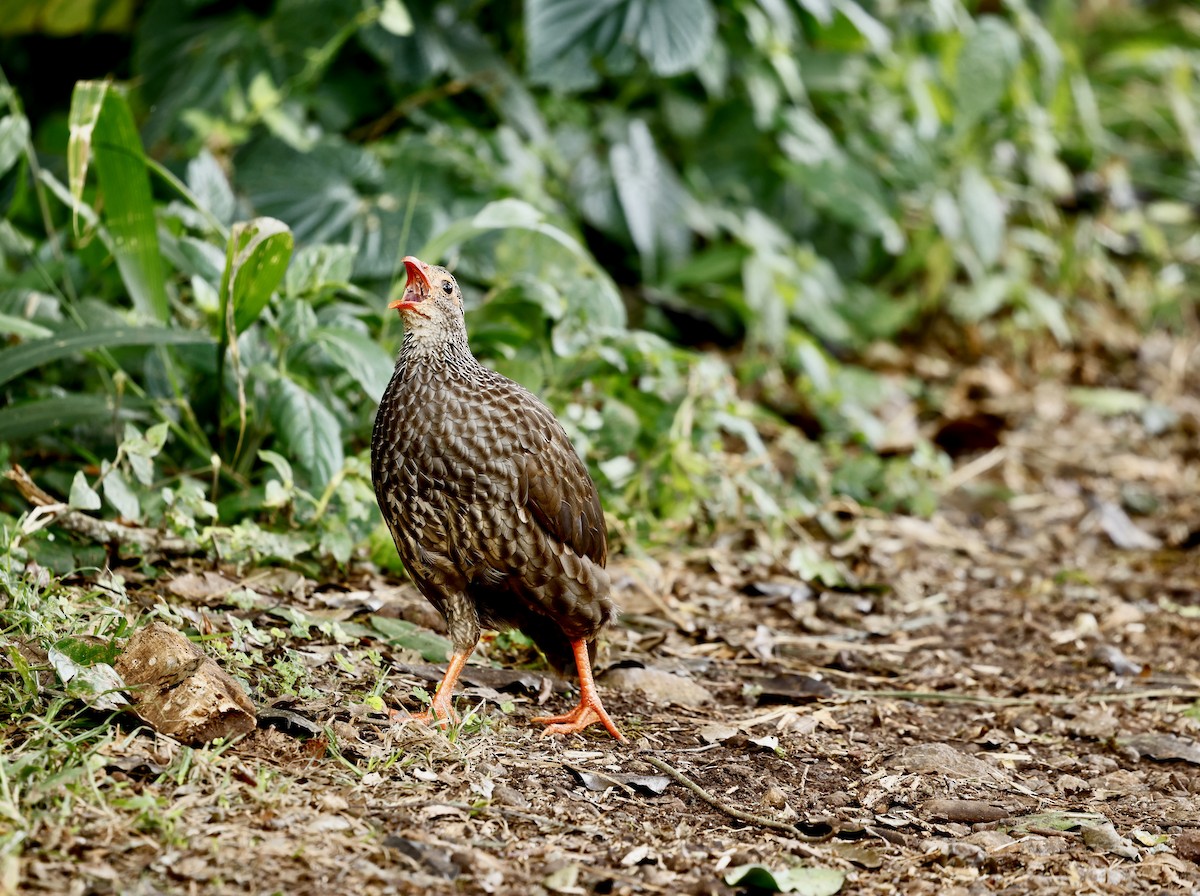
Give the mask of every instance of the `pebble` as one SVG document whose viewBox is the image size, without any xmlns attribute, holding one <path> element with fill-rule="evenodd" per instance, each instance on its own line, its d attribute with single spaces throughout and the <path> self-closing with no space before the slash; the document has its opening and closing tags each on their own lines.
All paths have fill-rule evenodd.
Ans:
<svg viewBox="0 0 1200 896">
<path fill-rule="evenodd" d="M 763 795 L 762 802 L 765 806 L 776 809 L 782 808 L 786 804 L 787 800 L 786 794 L 777 785 L 770 785 Z"/>
<path fill-rule="evenodd" d="M 1176 853 L 1181 857 L 1200 865 L 1200 830 L 1189 829 L 1182 832 L 1177 836 L 1174 844 Z"/>
</svg>

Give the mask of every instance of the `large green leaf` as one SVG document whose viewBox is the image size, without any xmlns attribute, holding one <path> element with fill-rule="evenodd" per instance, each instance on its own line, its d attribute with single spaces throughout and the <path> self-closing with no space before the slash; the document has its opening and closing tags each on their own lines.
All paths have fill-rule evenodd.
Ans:
<svg viewBox="0 0 1200 896">
<path fill-rule="evenodd" d="M 981 19 L 963 44 L 958 56 L 955 96 L 958 113 L 956 124 L 960 127 L 967 127 L 984 118 L 995 110 L 1007 92 L 1020 55 L 1019 37 L 1005 21 L 993 16 L 987 16 Z"/>
<path fill-rule="evenodd" d="M 691 70 L 699 64 L 712 44 L 716 21 L 715 13 L 708 0 L 651 0 L 644 5 L 644 16 L 637 31 L 637 46 L 655 73 L 662 76 L 672 76 Z"/>
<path fill-rule="evenodd" d="M 1006 218 L 1004 204 L 989 180 L 976 168 L 972 166 L 963 171 L 959 191 L 959 203 L 966 234 L 983 264 L 989 268 L 999 260 L 1003 249 L 1006 235 Z"/>
<path fill-rule="evenodd" d="M 864 233 L 878 233 L 888 251 L 897 254 L 904 249 L 905 238 L 888 205 L 895 194 L 889 194 L 879 176 L 869 167 L 859 162 L 842 147 L 827 126 L 810 111 L 796 108 L 788 111 L 783 117 L 785 128 L 780 143 L 789 160 L 782 165 L 791 180 L 803 188 L 806 197 L 829 217 Z"/>
<path fill-rule="evenodd" d="M 268 391 L 268 413 L 280 441 L 286 452 L 308 475 L 311 482 L 323 488 L 341 468 L 344 462 L 341 427 L 337 419 L 321 401 L 299 384 L 285 377 L 279 377 L 270 383 Z"/>
<path fill-rule="evenodd" d="M 373 615 L 370 619 L 372 626 L 390 643 L 416 651 L 428 662 L 445 662 L 453 648 L 447 639 L 433 632 L 402 619 Z"/>
<path fill-rule="evenodd" d="M 221 284 L 222 320 L 232 305 L 236 332 L 240 334 L 256 320 L 283 279 L 290 259 L 294 242 L 292 234 L 286 224 L 274 218 L 260 217 L 247 222 L 239 222 L 232 228 L 226 256 L 226 265 Z"/>
<path fill-rule="evenodd" d="M 630 236 L 642 259 L 644 272 L 648 279 L 655 279 L 660 255 L 676 258 L 683 256 L 690 246 L 690 234 L 684 219 L 684 207 L 687 197 L 672 169 L 658 151 L 648 126 L 640 119 L 629 123 L 627 139 L 613 146 L 610 153 L 610 164 L 614 184 Z"/>
<path fill-rule="evenodd" d="M 345 287 L 351 279 L 356 251 L 353 247 L 339 244 L 318 244 L 302 247 L 296 254 L 286 273 L 285 292 L 289 297 L 306 296 L 316 296 L 324 291 Z"/>
<path fill-rule="evenodd" d="M 0 385 L 30 370 L 90 350 L 130 346 L 197 344 L 212 343 L 211 338 L 202 332 L 173 330 L 156 327 L 117 327 L 96 330 L 64 333 L 32 341 L 0 351 Z"/>
<path fill-rule="evenodd" d="M 329 327 L 317 329 L 311 333 L 311 339 L 322 346 L 329 360 L 347 372 L 361 387 L 368 396 L 377 400 L 386 387 L 394 369 L 394 360 L 376 341 L 358 332 L 345 328 Z"/>
<path fill-rule="evenodd" d="M 384 169 L 377 157 L 364 149 L 329 136 L 307 152 L 300 152 L 278 140 L 259 140 L 239 156 L 235 182 L 246 195 L 256 211 L 286 220 L 301 243 L 346 243 L 363 252 L 369 240 L 384 238 L 393 250 L 403 225 L 405 199 L 385 189 Z M 395 260 L 391 259 L 383 276 L 390 274 Z"/>
<path fill-rule="evenodd" d="M 93 157 L 103 200 L 104 222 L 111 235 L 114 256 L 135 308 L 146 317 L 166 322 L 170 312 L 149 179 L 141 141 L 125 95 L 109 82 L 83 81 L 76 85 L 72 98 L 69 119 L 68 169 L 71 195 L 79 203 L 82 199 L 89 163 Z"/>
<path fill-rule="evenodd" d="M 716 19 L 710 0 L 525 0 L 529 77 L 535 82 L 562 85 L 558 80 L 566 62 L 568 69 L 588 66 L 594 60 L 604 60 L 610 67 L 623 65 L 623 57 L 629 46 L 635 46 L 656 74 L 669 77 L 693 69 L 701 62 L 713 41 Z"/>
</svg>

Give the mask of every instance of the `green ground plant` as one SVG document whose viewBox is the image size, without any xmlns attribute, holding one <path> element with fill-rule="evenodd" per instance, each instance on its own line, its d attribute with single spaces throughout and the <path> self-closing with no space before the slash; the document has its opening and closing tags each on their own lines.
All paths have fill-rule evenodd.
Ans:
<svg viewBox="0 0 1200 896">
<path fill-rule="evenodd" d="M 365 464 L 374 403 L 388 379 L 401 325 L 384 309 L 405 253 L 451 264 L 466 288 L 475 351 L 552 402 L 600 483 L 619 539 L 674 538 L 737 520 L 785 530 L 836 493 L 887 508 L 928 513 L 947 461 L 919 437 L 895 449 L 886 420 L 888 403 L 923 398 L 912 375 L 882 377 L 857 361 L 874 346 L 908 340 L 939 325 L 1070 342 L 1086 330 L 1085 304 L 1151 325 L 1194 315 L 1195 261 L 1185 239 L 1197 193 L 1197 16 L 1180 4 L 1110 6 L 1103 15 L 1072 3 L 892 4 L 627 0 L 595 10 L 577 0 L 440 4 L 281 2 L 239 10 L 163 1 L 76 30 L 114 29 L 128 54 L 113 61 L 132 86 L 87 79 L 51 98 L 39 84 L 39 61 L 18 42 L 42 25 L 16 15 L 6 29 L 0 129 L 0 332 L 0 449 L 74 507 L 172 530 L 230 555 L 346 564 L 356 553 L 390 564 Z"/>
</svg>

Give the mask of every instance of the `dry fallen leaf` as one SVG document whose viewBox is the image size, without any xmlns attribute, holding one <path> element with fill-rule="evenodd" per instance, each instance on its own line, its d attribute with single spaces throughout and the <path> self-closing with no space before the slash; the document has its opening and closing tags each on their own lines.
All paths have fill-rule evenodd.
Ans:
<svg viewBox="0 0 1200 896">
<path fill-rule="evenodd" d="M 614 787 L 626 790 L 635 790 L 654 795 L 662 794 L 670 783 L 671 779 L 665 776 L 652 775 L 621 774 L 592 771 L 568 764 L 563 765 L 580 780 L 588 790 L 603 791 Z"/>
<path fill-rule="evenodd" d="M 829 868 L 800 866 L 783 869 L 772 869 L 756 863 L 736 866 L 725 873 L 724 879 L 727 884 L 771 892 L 796 893 L 802 896 L 832 896 L 840 891 L 845 881 L 844 872 Z"/>
<path fill-rule="evenodd" d="M 711 703 L 713 699 L 711 691 L 693 680 L 661 670 L 642 667 L 621 667 L 608 670 L 600 679 L 601 684 L 617 691 L 638 692 L 654 703 L 673 703 L 681 706 L 692 707 Z"/>
<path fill-rule="evenodd" d="M 1200 745 L 1193 741 L 1173 735 L 1160 733 L 1148 733 L 1120 739 L 1119 744 L 1132 748 L 1142 755 L 1159 761 L 1180 760 L 1200 765 Z"/>
<path fill-rule="evenodd" d="M 1100 824 L 1086 824 L 1081 826 L 1081 833 L 1084 843 L 1094 850 L 1105 852 L 1125 858 L 1136 860 L 1139 856 L 1139 851 L 1135 846 L 1120 836 L 1111 823 L 1106 820 Z"/>
</svg>

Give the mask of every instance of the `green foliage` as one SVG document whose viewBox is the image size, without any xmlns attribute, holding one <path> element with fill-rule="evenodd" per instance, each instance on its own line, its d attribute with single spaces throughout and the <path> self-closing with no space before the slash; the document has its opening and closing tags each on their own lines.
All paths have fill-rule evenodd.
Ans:
<svg viewBox="0 0 1200 896">
<path fill-rule="evenodd" d="M 1072 3 L 1008 0 L 979 14 L 961 4 L 681 0 L 362 3 L 349 16 L 343 3 L 284 0 L 259 10 L 152 0 L 127 21 L 134 89 L 85 80 L 55 108 L 22 109 L 39 73 L 32 68 L 0 76 L 0 334 L 0 438 L 44 481 L 91 511 L 114 512 L 258 556 L 350 558 L 356 549 L 387 555 L 365 467 L 373 407 L 389 375 L 401 327 L 384 309 L 406 253 L 452 265 L 465 290 L 473 348 L 488 363 L 548 397 L 591 466 L 621 533 L 701 531 L 731 520 L 786 527 L 837 493 L 892 509 L 929 512 L 946 462 L 924 443 L 889 444 L 887 406 L 920 390 L 852 363 L 876 342 L 918 338 L 936 321 L 996 334 L 1044 333 L 1064 344 L 1078 336 L 1077 305 L 1088 301 L 1147 324 L 1193 314 L 1197 267 L 1187 244 L 1198 200 L 1200 25 L 1172 3 L 1151 9 L 1122 4 L 1087 18 Z M 152 429 L 165 439 L 152 457 L 135 446 Z"/>
<path fill-rule="evenodd" d="M 141 141 L 126 98 L 109 83 L 80 81 L 72 94 L 69 124 L 68 166 L 71 195 L 76 208 L 81 204 L 89 162 L 93 156 L 103 198 L 103 219 L 107 236 L 105 242 L 117 263 L 135 309 L 143 316 L 160 322 L 168 320 L 169 310 L 148 174 Z"/>
</svg>

